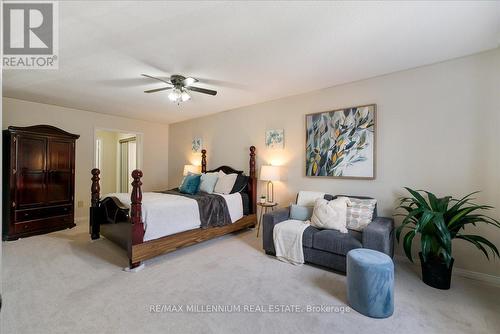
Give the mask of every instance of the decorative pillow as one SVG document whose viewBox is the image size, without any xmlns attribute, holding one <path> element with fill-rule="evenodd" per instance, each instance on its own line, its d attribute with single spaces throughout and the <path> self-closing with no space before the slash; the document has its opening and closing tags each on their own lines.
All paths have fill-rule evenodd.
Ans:
<svg viewBox="0 0 500 334">
<path fill-rule="evenodd" d="M 196 174 L 192 172 L 188 172 L 185 176 L 183 176 L 182 180 L 179 186 L 179 189 L 184 182 L 186 177 L 190 175 L 199 175 L 201 174 Z"/>
<path fill-rule="evenodd" d="M 247 187 L 248 183 L 249 177 L 242 174 L 238 174 L 234 185 L 230 193 L 234 193 L 241 192 Z"/>
<path fill-rule="evenodd" d="M 199 190 L 210 194 L 214 192 L 214 189 L 218 179 L 218 173 L 214 172 L 210 173 L 204 173 L 201 175 L 200 184 Z"/>
<path fill-rule="evenodd" d="M 216 193 L 225 194 L 229 194 L 231 191 L 235 183 L 237 176 L 237 174 L 225 174 L 224 172 L 220 171 L 219 171 L 217 183 L 216 183 L 214 191 Z"/>
<path fill-rule="evenodd" d="M 183 182 L 179 188 L 180 193 L 190 194 L 192 195 L 198 192 L 198 191 L 200 184 L 201 175 L 199 174 L 190 174 L 192 175 L 188 175 L 184 178 Z"/>
<path fill-rule="evenodd" d="M 340 197 L 329 202 L 322 198 L 316 199 L 311 220 L 311 225 L 323 229 L 334 229 L 339 231 L 342 233 L 347 233 L 346 220 L 347 206 L 350 205 L 350 200 L 346 197 Z"/>
<path fill-rule="evenodd" d="M 346 224 L 347 228 L 352 230 L 361 231 L 372 221 L 374 211 L 377 201 L 376 199 L 363 199 L 349 198 L 351 202 L 351 206 L 347 208 L 346 217 Z"/>
<path fill-rule="evenodd" d="M 292 219 L 304 221 L 310 220 L 313 212 L 313 207 L 309 206 L 302 206 L 294 204 L 292 204 L 290 208 L 290 219 Z"/>
</svg>

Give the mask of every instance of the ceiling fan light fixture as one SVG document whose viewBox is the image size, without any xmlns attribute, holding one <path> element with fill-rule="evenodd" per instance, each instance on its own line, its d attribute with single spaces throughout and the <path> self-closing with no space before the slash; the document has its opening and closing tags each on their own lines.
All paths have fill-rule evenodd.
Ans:
<svg viewBox="0 0 500 334">
<path fill-rule="evenodd" d="M 169 85 L 161 88 L 146 90 L 145 93 L 153 93 L 161 91 L 170 90 L 167 96 L 170 101 L 179 105 L 181 102 L 185 102 L 191 99 L 191 92 L 206 94 L 213 96 L 217 95 L 217 91 L 209 89 L 193 86 L 192 85 L 200 81 L 195 78 L 182 76 L 177 74 L 175 75 L 171 75 L 170 78 L 166 79 L 145 74 L 142 74 L 142 76 L 160 81 Z"/>
<path fill-rule="evenodd" d="M 179 101 L 181 98 L 182 93 L 180 89 L 176 88 L 174 88 L 168 95 L 169 100 L 173 102 L 179 102 Z"/>
<path fill-rule="evenodd" d="M 184 102 L 185 102 L 191 99 L 191 97 L 185 90 L 181 93 L 181 97 L 180 97 L 183 103 Z"/>
<path fill-rule="evenodd" d="M 197 80 L 191 77 L 189 77 L 185 79 L 184 80 L 183 82 L 185 86 L 189 86 L 195 83 Z"/>
</svg>

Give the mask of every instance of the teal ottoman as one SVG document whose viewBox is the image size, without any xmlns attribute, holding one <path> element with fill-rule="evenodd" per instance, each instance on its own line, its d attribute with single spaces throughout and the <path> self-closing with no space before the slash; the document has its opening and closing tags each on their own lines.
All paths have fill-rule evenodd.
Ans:
<svg viewBox="0 0 500 334">
<path fill-rule="evenodd" d="M 359 248 L 348 251 L 347 258 L 347 267 L 346 271 L 347 277 L 347 297 L 350 306 L 361 314 L 374 318 L 386 318 L 392 315 L 394 310 L 394 265 L 392 259 L 386 254 L 370 249 Z"/>
</svg>

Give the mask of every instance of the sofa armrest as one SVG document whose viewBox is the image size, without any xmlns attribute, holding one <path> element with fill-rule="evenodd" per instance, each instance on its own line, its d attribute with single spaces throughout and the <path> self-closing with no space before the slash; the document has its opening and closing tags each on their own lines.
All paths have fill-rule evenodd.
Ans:
<svg viewBox="0 0 500 334">
<path fill-rule="evenodd" d="M 380 217 L 376 217 L 371 223 L 367 225 L 363 231 L 362 238 L 362 243 L 364 248 L 376 250 L 384 253 L 388 255 L 392 258 L 394 250 L 394 221 L 392 218 Z"/>
<path fill-rule="evenodd" d="M 263 241 L 263 247 L 266 253 L 273 255 L 275 254 L 273 235 L 274 226 L 279 223 L 289 219 L 290 211 L 290 207 L 281 208 L 265 214 L 263 215 L 262 224 L 263 231 L 262 235 Z"/>
</svg>

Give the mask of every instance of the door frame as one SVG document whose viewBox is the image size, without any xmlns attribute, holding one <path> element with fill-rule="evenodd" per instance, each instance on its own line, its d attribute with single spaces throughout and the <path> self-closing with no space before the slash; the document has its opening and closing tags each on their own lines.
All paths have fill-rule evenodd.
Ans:
<svg viewBox="0 0 500 334">
<path fill-rule="evenodd" d="M 143 166 L 143 137 L 144 133 L 139 131 L 114 128 L 110 128 L 97 126 L 94 126 L 93 133 L 93 145 L 92 143 L 93 151 L 92 165 L 91 169 L 95 167 L 97 163 L 96 158 L 97 144 L 96 146 L 97 136 L 97 131 L 104 131 L 120 133 L 124 133 L 131 134 L 135 135 L 136 139 L 137 159 L 137 168 L 142 170 Z"/>
</svg>

